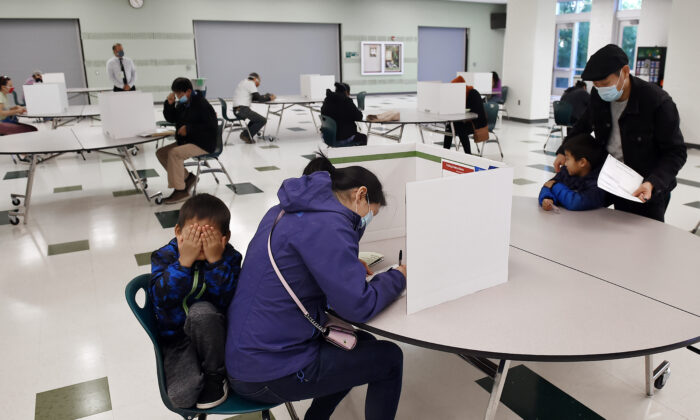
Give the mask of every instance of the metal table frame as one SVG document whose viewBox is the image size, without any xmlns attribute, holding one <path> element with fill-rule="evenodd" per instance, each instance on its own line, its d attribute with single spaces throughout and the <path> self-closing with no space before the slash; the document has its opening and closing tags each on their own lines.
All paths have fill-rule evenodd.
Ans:
<svg viewBox="0 0 700 420">
<path fill-rule="evenodd" d="M 297 106 L 308 109 L 316 130 L 318 133 L 319 127 L 315 118 L 314 113 L 320 113 L 320 109 L 312 105 L 315 104 L 322 103 L 324 100 L 315 100 L 311 99 L 307 100 L 294 100 L 286 101 L 283 99 L 279 101 L 264 102 L 267 106 L 266 119 L 269 119 L 270 114 L 278 117 L 278 122 L 274 137 L 278 139 L 283 115 L 285 110 Z M 264 138 L 266 132 L 267 124 L 263 128 L 262 135 Z M 273 111 L 272 107 L 277 105 L 281 107 Z"/>
</svg>

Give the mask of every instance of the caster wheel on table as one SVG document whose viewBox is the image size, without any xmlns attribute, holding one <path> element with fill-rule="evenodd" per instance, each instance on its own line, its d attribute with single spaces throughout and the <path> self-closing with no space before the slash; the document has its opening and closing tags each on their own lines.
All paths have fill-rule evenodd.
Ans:
<svg viewBox="0 0 700 420">
<path fill-rule="evenodd" d="M 143 187 L 144 189 L 148 189 L 148 185 L 147 182 L 144 181 L 143 183 Z"/>
<path fill-rule="evenodd" d="M 667 369 L 665 372 L 654 381 L 654 387 L 659 390 L 661 390 L 666 384 L 670 375 L 670 369 Z"/>
<path fill-rule="evenodd" d="M 20 205 L 20 201 L 19 198 L 13 198 L 12 200 L 12 204 L 16 206 L 19 206 Z"/>
<path fill-rule="evenodd" d="M 138 150 L 136 149 L 132 149 L 131 152 L 132 156 L 136 156 L 138 154 Z"/>
<path fill-rule="evenodd" d="M 15 216 L 10 216 L 9 219 L 10 224 L 14 225 L 18 225 L 19 223 L 19 217 Z"/>
<path fill-rule="evenodd" d="M 161 197 L 157 197 L 156 199 L 155 197 L 155 202 L 157 205 L 161 205 L 163 202 L 163 198 Z"/>
</svg>

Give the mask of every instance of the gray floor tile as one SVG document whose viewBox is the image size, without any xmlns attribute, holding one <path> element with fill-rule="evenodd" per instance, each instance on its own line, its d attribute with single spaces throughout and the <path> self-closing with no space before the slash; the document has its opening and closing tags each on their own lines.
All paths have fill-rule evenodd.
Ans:
<svg viewBox="0 0 700 420">
<path fill-rule="evenodd" d="M 522 178 L 515 178 L 513 181 L 514 184 L 519 185 L 525 185 L 534 183 L 537 181 L 534 181 Z"/>
<path fill-rule="evenodd" d="M 276 166 L 263 166 L 261 167 L 255 167 L 254 169 L 261 172 L 278 170 L 281 169 Z"/>
<path fill-rule="evenodd" d="M 173 228 L 177 223 L 179 215 L 179 209 L 177 210 L 172 210 L 168 211 L 156 212 L 155 215 L 161 225 L 164 229 Z"/>
<path fill-rule="evenodd" d="M 72 420 L 90 416 L 112 410 L 108 381 L 106 377 L 98 379 L 43 392 L 36 394 L 35 411 L 35 420 Z"/>
<path fill-rule="evenodd" d="M 28 170 L 19 170 L 17 171 L 8 171 L 5 175 L 3 179 L 5 180 L 14 179 L 24 178 L 28 177 Z"/>
<path fill-rule="evenodd" d="M 529 140 L 520 141 L 523 143 L 533 144 L 534 143 L 543 143 L 540 141 Z"/>
<path fill-rule="evenodd" d="M 562 136 L 559 134 L 553 134 L 550 136 L 549 134 L 545 133 L 535 133 L 535 135 L 544 137 L 548 137 L 548 136 L 552 138 L 559 138 Z"/>
<path fill-rule="evenodd" d="M 677 183 L 680 184 L 696 187 L 700 188 L 700 182 L 690 180 L 679 178 L 677 178 Z"/>
<path fill-rule="evenodd" d="M 288 130 L 298 132 L 303 131 L 307 131 L 306 129 L 299 127 L 290 127 L 286 129 Z"/>
<path fill-rule="evenodd" d="M 260 146 L 260 149 L 276 149 L 280 147 L 276 145 L 267 145 L 265 146 Z"/>
<path fill-rule="evenodd" d="M 115 157 L 113 158 L 105 158 L 100 161 L 104 163 L 117 162 L 121 162 L 122 160 L 121 158 Z"/>
<path fill-rule="evenodd" d="M 152 252 L 144 252 L 146 253 L 142 253 L 136 254 L 134 256 L 138 267 L 139 266 L 143 266 L 150 265 L 151 261 L 151 256 Z"/>
<path fill-rule="evenodd" d="M 553 173 L 555 172 L 554 167 L 549 165 L 539 164 L 534 164 L 532 165 L 528 165 L 528 167 L 534 168 Z"/>
<path fill-rule="evenodd" d="M 311 124 L 314 122 L 310 121 L 302 121 L 297 123 L 301 124 Z"/>
<path fill-rule="evenodd" d="M 305 155 L 303 155 L 301 156 L 309 160 L 312 160 L 317 157 L 316 156 L 315 154 L 309 154 Z"/>
<path fill-rule="evenodd" d="M 130 189 L 128 190 L 124 190 L 116 191 L 112 192 L 113 197 L 120 197 L 134 195 L 139 194 L 142 192 L 136 189 Z"/>
<path fill-rule="evenodd" d="M 0 226 L 9 224 L 9 210 L 5 210 L 7 211 L 0 211 Z"/>
<path fill-rule="evenodd" d="M 545 154 L 543 155 L 552 156 L 556 156 L 556 152 L 553 152 L 539 149 L 537 150 L 531 150 L 532 153 Z"/>
<path fill-rule="evenodd" d="M 236 183 L 234 192 L 238 195 L 244 195 L 249 194 L 262 193 L 263 191 L 251 183 Z M 233 191 L 234 190 L 231 184 L 227 184 L 227 187 Z"/>
<path fill-rule="evenodd" d="M 89 250 L 89 240 L 78 240 L 80 241 L 75 241 L 48 245 L 48 256 L 63 254 L 82 251 Z"/>
<path fill-rule="evenodd" d="M 700 209 L 700 201 L 694 201 L 696 202 L 685 203 L 686 206 L 688 206 Z M 0 218 L 1 216 L 2 212 L 1 214 L 0 212 Z M 0 222 L 1 224 L 1 220 Z"/>
<path fill-rule="evenodd" d="M 76 186 L 56 187 L 55 187 L 53 192 L 56 193 L 68 192 L 73 191 L 81 191 L 82 189 L 82 185 L 74 185 Z"/>
<path fill-rule="evenodd" d="M 138 176 L 141 178 L 159 177 L 159 175 L 155 169 L 146 169 L 144 170 L 137 170 Z"/>
</svg>

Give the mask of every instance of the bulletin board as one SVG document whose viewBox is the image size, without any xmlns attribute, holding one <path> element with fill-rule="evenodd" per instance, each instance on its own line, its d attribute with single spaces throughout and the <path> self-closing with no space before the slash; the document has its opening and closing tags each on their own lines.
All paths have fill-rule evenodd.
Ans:
<svg viewBox="0 0 700 420">
<path fill-rule="evenodd" d="M 400 75 L 404 73 L 404 46 L 402 42 L 365 41 L 361 43 L 361 75 Z"/>
</svg>

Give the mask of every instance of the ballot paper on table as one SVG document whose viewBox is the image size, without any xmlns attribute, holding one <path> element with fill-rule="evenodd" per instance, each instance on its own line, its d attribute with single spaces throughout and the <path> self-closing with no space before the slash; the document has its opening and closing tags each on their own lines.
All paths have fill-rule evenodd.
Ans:
<svg viewBox="0 0 700 420">
<path fill-rule="evenodd" d="M 643 177 L 632 169 L 616 159 L 612 155 L 608 155 L 599 175 L 597 183 L 598 187 L 605 191 L 625 199 L 637 202 L 642 202 L 640 199 L 632 195 L 639 187 L 643 182 Z"/>
</svg>

